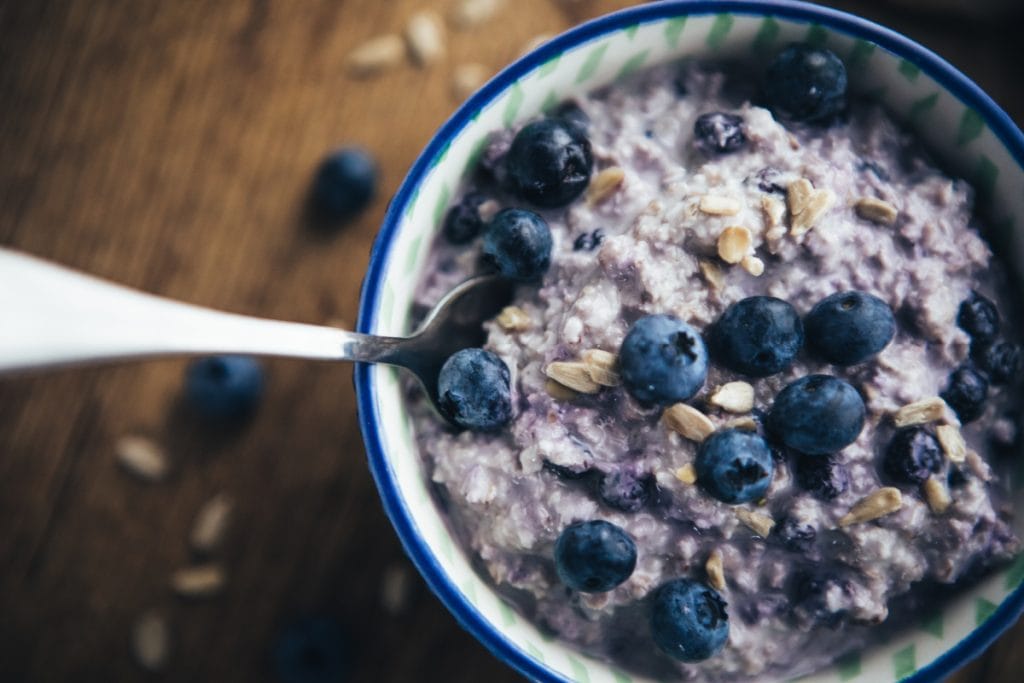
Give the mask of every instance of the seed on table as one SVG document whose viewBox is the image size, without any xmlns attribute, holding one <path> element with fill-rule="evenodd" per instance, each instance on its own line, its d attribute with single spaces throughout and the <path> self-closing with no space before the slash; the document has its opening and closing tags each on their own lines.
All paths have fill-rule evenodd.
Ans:
<svg viewBox="0 0 1024 683">
<path fill-rule="evenodd" d="M 434 12 L 428 10 L 418 12 L 411 17 L 406 25 L 405 36 L 408 43 L 410 55 L 415 63 L 421 66 L 426 66 L 438 60 L 444 54 L 444 46 L 443 27 L 440 17 Z"/>
<path fill-rule="evenodd" d="M 115 445 L 116 454 L 119 462 L 126 470 L 140 479 L 151 482 L 158 482 L 165 479 L 170 469 L 169 461 L 161 448 L 152 440 L 145 437 L 135 436 L 126 436 L 119 439 Z"/>
<path fill-rule="evenodd" d="M 388 614 L 397 615 L 404 611 L 408 604 L 412 585 L 412 577 L 408 567 L 397 564 L 386 568 L 383 575 L 380 588 L 380 598 L 382 606 Z"/>
<path fill-rule="evenodd" d="M 455 98 L 460 102 L 466 99 L 482 86 L 486 82 L 490 72 L 484 65 L 477 63 L 458 64 L 452 71 L 452 92 Z"/>
<path fill-rule="evenodd" d="M 211 553 L 220 548 L 226 535 L 233 509 L 233 501 L 224 494 L 219 494 L 206 502 L 200 509 L 193 524 L 189 538 L 190 545 L 195 552 L 207 554 Z"/>
<path fill-rule="evenodd" d="M 452 8 L 451 18 L 456 27 L 464 29 L 476 26 L 492 18 L 502 6 L 502 0 L 458 0 Z"/>
<path fill-rule="evenodd" d="M 131 643 L 134 656 L 139 665 L 149 671 L 157 672 L 164 669 L 169 659 L 170 651 L 170 628 L 164 615 L 154 609 L 146 612 L 139 617 L 132 628 Z"/>
<path fill-rule="evenodd" d="M 370 40 L 356 47 L 348 56 L 348 66 L 350 71 L 354 76 L 363 77 L 376 74 L 402 62 L 405 52 L 404 42 L 398 35 L 388 34 Z"/>
<path fill-rule="evenodd" d="M 178 595 L 188 598 L 207 598 L 212 597 L 220 593 L 226 583 L 226 574 L 222 564 L 211 563 L 183 568 L 176 571 L 171 578 L 171 586 Z"/>
</svg>

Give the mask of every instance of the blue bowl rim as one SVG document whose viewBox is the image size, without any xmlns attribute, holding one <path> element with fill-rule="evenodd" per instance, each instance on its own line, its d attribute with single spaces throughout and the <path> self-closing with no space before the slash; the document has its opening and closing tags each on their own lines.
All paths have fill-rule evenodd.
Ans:
<svg viewBox="0 0 1024 683">
<path fill-rule="evenodd" d="M 391 202 L 372 249 L 362 289 L 357 330 L 368 333 L 376 323 L 385 267 L 406 207 L 442 149 L 485 107 L 515 82 L 555 56 L 584 43 L 631 26 L 674 17 L 725 14 L 769 16 L 819 25 L 856 38 L 864 39 L 914 64 L 966 105 L 978 112 L 1015 160 L 1024 169 L 1024 136 L 1004 111 L 970 79 L 938 55 L 897 32 L 848 13 L 795 0 L 668 0 L 625 9 L 590 21 L 565 32 L 506 67 L 460 107 L 437 131 L 411 168 Z M 357 364 L 354 375 L 358 413 L 369 465 L 386 511 L 407 553 L 432 590 L 463 627 L 487 647 L 495 656 L 532 680 L 559 682 L 568 680 L 524 652 L 483 617 L 463 596 L 445 573 L 437 559 L 418 532 L 414 518 L 398 490 L 394 472 L 385 454 L 379 427 L 376 395 L 369 365 Z M 978 655 L 1024 613 L 1024 584 L 1015 589 L 986 621 L 949 650 L 904 680 L 916 683 L 941 680 Z"/>
</svg>

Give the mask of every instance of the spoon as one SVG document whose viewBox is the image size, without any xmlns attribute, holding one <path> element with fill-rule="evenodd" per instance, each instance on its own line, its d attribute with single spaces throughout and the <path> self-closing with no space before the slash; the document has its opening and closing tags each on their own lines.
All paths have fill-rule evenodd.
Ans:
<svg viewBox="0 0 1024 683">
<path fill-rule="evenodd" d="M 4 313 L 0 329 L 0 373 L 127 359 L 178 355 L 247 354 L 326 360 L 382 363 L 404 367 L 416 376 L 434 405 L 438 409 L 438 373 L 448 357 L 460 349 L 482 345 L 486 337 L 481 324 L 499 312 L 510 300 L 514 284 L 494 275 L 473 277 L 457 286 L 436 304 L 410 337 L 373 336 L 332 327 L 249 317 L 196 306 L 133 290 L 8 249 L 0 248 L 0 309 Z"/>
</svg>

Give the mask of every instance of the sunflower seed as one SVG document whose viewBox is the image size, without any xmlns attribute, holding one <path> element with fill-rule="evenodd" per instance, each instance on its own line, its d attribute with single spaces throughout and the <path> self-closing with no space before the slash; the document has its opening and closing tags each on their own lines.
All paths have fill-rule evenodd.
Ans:
<svg viewBox="0 0 1024 683">
<path fill-rule="evenodd" d="M 754 400 L 754 388 L 749 383 L 742 381 L 733 381 L 720 386 L 709 398 L 710 403 L 732 413 L 747 413 L 753 408 Z"/>
<path fill-rule="evenodd" d="M 696 409 L 684 403 L 678 403 L 664 410 L 662 419 L 666 426 L 686 438 L 696 442 L 701 442 L 715 430 L 714 425 L 708 417 Z"/>
<path fill-rule="evenodd" d="M 134 656 L 139 665 L 149 671 L 157 672 L 164 669 L 169 659 L 170 651 L 170 631 L 166 618 L 158 611 L 152 610 L 146 612 L 139 617 L 132 628 L 131 641 Z"/>
<path fill-rule="evenodd" d="M 980 479 L 986 482 L 990 481 L 992 477 L 991 470 L 989 466 L 981 457 L 977 452 L 972 449 L 967 451 L 965 459 L 965 463 L 970 470 Z"/>
<path fill-rule="evenodd" d="M 698 207 L 701 212 L 710 215 L 727 216 L 731 216 L 739 213 L 742 207 L 741 203 L 736 199 L 732 197 L 716 195 L 703 195 L 699 201 Z"/>
<path fill-rule="evenodd" d="M 209 554 L 219 549 L 222 544 L 228 528 L 233 508 L 233 501 L 224 494 L 218 494 L 206 502 L 200 509 L 193 524 L 189 538 L 190 545 L 195 552 Z"/>
<path fill-rule="evenodd" d="M 622 184 L 625 178 L 625 171 L 620 167 L 609 167 L 599 172 L 593 179 L 587 189 L 587 200 L 590 205 L 594 205 L 602 202 L 609 198 Z"/>
<path fill-rule="evenodd" d="M 947 456 L 951 462 L 958 463 L 964 462 L 967 452 L 967 447 L 964 439 L 959 429 L 954 426 L 944 424 L 936 427 L 936 433 L 938 440 Z"/>
<path fill-rule="evenodd" d="M 140 479 L 151 482 L 158 482 L 165 479 L 170 469 L 169 462 L 161 448 L 152 440 L 144 437 L 136 436 L 126 436 L 119 439 L 115 445 L 115 450 L 119 463 L 128 471 Z"/>
<path fill-rule="evenodd" d="M 206 598 L 215 596 L 222 590 L 226 582 L 226 575 L 222 565 L 215 563 L 187 567 L 180 569 L 173 574 L 171 580 L 171 586 L 178 595 L 189 598 Z"/>
<path fill-rule="evenodd" d="M 873 492 L 854 505 L 848 513 L 838 520 L 838 526 L 845 527 L 860 523 L 875 520 L 900 509 L 902 505 L 902 497 L 899 489 L 892 487 L 883 487 Z"/>
<path fill-rule="evenodd" d="M 688 485 L 692 485 L 696 483 L 697 479 L 696 470 L 694 465 L 689 463 L 677 469 L 675 473 L 676 478 L 681 482 Z"/>
<path fill-rule="evenodd" d="M 940 420 L 944 417 L 946 405 L 943 399 L 939 397 L 931 397 L 903 406 L 893 414 L 893 423 L 897 428 L 912 425 L 923 424 Z"/>
<path fill-rule="evenodd" d="M 702 261 L 699 261 L 700 270 L 705 279 L 714 289 L 719 290 L 723 288 L 725 283 L 724 276 L 721 270 L 714 264 L 708 261 Z"/>
<path fill-rule="evenodd" d="M 565 386 L 550 378 L 545 381 L 545 390 L 548 395 L 557 400 L 562 401 L 571 401 L 579 397 L 581 394 Z"/>
<path fill-rule="evenodd" d="M 758 423 L 752 416 L 742 416 L 728 421 L 724 426 L 724 428 L 731 429 L 737 429 L 745 431 L 758 431 Z"/>
<path fill-rule="evenodd" d="M 719 257 L 728 264 L 739 264 L 750 252 L 752 243 L 752 237 L 750 231 L 742 226 L 728 226 L 720 234 L 717 241 L 717 249 Z"/>
<path fill-rule="evenodd" d="M 952 502 L 949 491 L 942 479 L 932 476 L 925 481 L 922 486 L 928 504 L 932 511 L 937 515 L 943 514 L 949 507 Z"/>
<path fill-rule="evenodd" d="M 370 40 L 355 48 L 348 56 L 348 66 L 351 73 L 358 77 L 364 77 L 376 74 L 388 68 L 398 65 L 403 59 L 405 52 L 405 46 L 400 36 L 392 34 L 387 34 Z"/>
<path fill-rule="evenodd" d="M 764 538 L 768 537 L 775 525 L 775 521 L 769 516 L 742 508 L 736 508 L 735 512 L 736 516 L 741 522 L 760 536 Z"/>
<path fill-rule="evenodd" d="M 440 17 L 433 11 L 422 11 L 413 15 L 406 24 L 405 36 L 408 43 L 410 54 L 414 62 L 421 66 L 426 66 L 436 61 L 444 54 L 444 40 L 442 23 Z"/>
<path fill-rule="evenodd" d="M 855 202 L 855 212 L 863 219 L 876 223 L 886 225 L 891 225 L 895 222 L 898 215 L 898 211 L 895 206 L 882 200 L 872 197 L 862 197 Z"/>
<path fill-rule="evenodd" d="M 724 571 L 722 554 L 720 550 L 714 548 L 709 555 L 705 565 L 709 585 L 719 591 L 723 590 L 726 586 Z"/>
<path fill-rule="evenodd" d="M 380 600 L 386 612 L 393 615 L 402 613 L 408 604 L 412 581 L 412 577 L 407 567 L 397 564 L 387 568 L 384 572 L 380 589 Z"/>
<path fill-rule="evenodd" d="M 484 65 L 476 63 L 469 63 L 456 66 L 452 73 L 452 95 L 460 102 L 466 99 L 482 86 L 486 81 L 489 75 L 489 71 Z"/>
<path fill-rule="evenodd" d="M 524 331 L 530 328 L 532 322 L 530 317 L 521 307 L 509 305 L 505 307 L 499 314 L 496 319 L 499 326 L 504 330 L 512 332 Z"/>
<path fill-rule="evenodd" d="M 587 367 L 589 375 L 593 381 L 603 386 L 612 387 L 617 386 L 622 382 L 615 369 L 617 362 L 617 356 L 610 352 L 598 349 L 588 349 L 581 354 L 582 361 Z"/>
<path fill-rule="evenodd" d="M 478 25 L 490 19 L 501 7 L 501 0 L 459 0 L 452 9 L 452 21 L 457 27 L 465 29 Z"/>
<path fill-rule="evenodd" d="M 587 364 L 581 362 L 565 361 L 557 361 L 549 364 L 545 369 L 545 374 L 551 379 L 579 393 L 590 394 L 597 393 L 602 386 L 592 379 Z"/>
</svg>

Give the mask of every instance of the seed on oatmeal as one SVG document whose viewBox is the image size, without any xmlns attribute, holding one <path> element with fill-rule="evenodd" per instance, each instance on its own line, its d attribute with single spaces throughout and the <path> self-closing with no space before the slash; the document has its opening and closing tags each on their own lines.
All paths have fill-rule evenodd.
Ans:
<svg viewBox="0 0 1024 683">
<path fill-rule="evenodd" d="M 730 216 L 735 215 L 740 212 L 742 206 L 739 200 L 729 196 L 713 195 L 708 194 L 701 196 L 698 206 L 700 212 L 710 215 L 725 216 Z"/>
<path fill-rule="evenodd" d="M 873 492 L 854 505 L 849 512 L 838 520 L 838 526 L 843 527 L 877 519 L 896 511 L 902 507 L 902 497 L 899 489 L 892 487 L 883 487 Z"/>
<path fill-rule="evenodd" d="M 922 486 L 927 502 L 933 513 L 940 515 L 944 513 L 949 507 L 952 502 L 949 491 L 943 480 L 935 476 L 926 479 Z"/>
<path fill-rule="evenodd" d="M 361 77 L 373 75 L 398 64 L 402 61 L 405 51 L 404 43 L 399 35 L 387 34 L 370 40 L 355 48 L 348 56 L 348 66 L 351 73 L 356 76 Z"/>
<path fill-rule="evenodd" d="M 681 482 L 688 485 L 692 485 L 696 483 L 697 479 L 696 469 L 694 465 L 689 463 L 677 469 L 675 473 L 676 478 Z"/>
<path fill-rule="evenodd" d="M 499 326 L 504 330 L 512 332 L 524 331 L 530 328 L 531 324 L 531 319 L 528 313 L 518 306 L 511 305 L 505 307 L 499 314 L 496 319 Z"/>
<path fill-rule="evenodd" d="M 621 380 L 615 369 L 617 361 L 616 355 L 610 352 L 599 349 L 588 349 L 581 354 L 582 361 L 587 367 L 590 376 L 593 381 L 603 386 L 614 387 L 620 384 Z"/>
<path fill-rule="evenodd" d="M 938 421 L 944 417 L 946 405 L 944 400 L 939 397 L 932 397 L 905 405 L 893 414 L 893 422 L 896 427 L 901 427 L 928 423 Z"/>
<path fill-rule="evenodd" d="M 489 223 L 498 212 L 500 211 L 501 207 L 500 203 L 493 199 L 488 199 L 481 203 L 477 208 L 477 212 L 481 220 L 484 224 Z"/>
<path fill-rule="evenodd" d="M 741 522 L 760 536 L 764 538 L 768 537 L 775 525 L 775 521 L 769 516 L 742 508 L 736 508 L 735 511 L 736 516 Z"/>
<path fill-rule="evenodd" d="M 596 174 L 587 189 L 587 200 L 589 204 L 594 205 L 602 202 L 609 198 L 622 184 L 625 178 L 625 173 L 622 168 L 613 166 L 605 169 Z"/>
<path fill-rule="evenodd" d="M 456 26 L 463 29 L 476 26 L 490 19 L 501 8 L 502 0 L 458 0 L 452 8 L 451 19 Z"/>
<path fill-rule="evenodd" d="M 545 390 L 547 394 L 556 400 L 563 401 L 572 401 L 579 397 L 581 394 L 549 378 L 545 383 Z"/>
<path fill-rule="evenodd" d="M 128 472 L 145 481 L 156 482 L 163 480 L 169 472 L 170 468 L 169 461 L 160 447 L 150 439 L 138 436 L 126 436 L 119 439 L 114 447 L 119 462 Z"/>
<path fill-rule="evenodd" d="M 189 538 L 190 545 L 195 552 L 207 554 L 213 552 L 221 546 L 226 535 L 233 509 L 233 501 L 224 494 L 219 494 L 207 501 L 200 509 L 193 524 Z"/>
<path fill-rule="evenodd" d="M 936 427 L 936 435 L 943 450 L 951 462 L 958 463 L 964 462 L 967 452 L 967 447 L 964 439 L 959 429 L 955 426 L 942 424 Z"/>
<path fill-rule="evenodd" d="M 720 550 L 714 548 L 709 555 L 705 565 L 709 585 L 719 591 L 724 590 L 726 586 L 723 563 L 723 557 Z"/>
<path fill-rule="evenodd" d="M 757 431 L 758 427 L 757 421 L 751 416 L 748 415 L 735 418 L 725 423 L 724 428 L 729 429 L 739 429 L 745 431 Z"/>
<path fill-rule="evenodd" d="M 602 386 L 592 378 L 587 364 L 582 362 L 566 361 L 557 361 L 549 364 L 545 369 L 545 374 L 551 379 L 577 392 L 587 394 L 593 394 L 598 392 Z"/>
<path fill-rule="evenodd" d="M 467 98 L 483 85 L 487 80 L 489 73 L 488 69 L 483 65 L 478 63 L 467 63 L 458 65 L 453 69 L 451 82 L 452 94 L 456 100 L 461 102 Z"/>
<path fill-rule="evenodd" d="M 751 275 L 755 277 L 759 277 L 764 273 L 765 265 L 761 259 L 752 255 L 746 255 L 741 262 L 741 266 Z"/>
<path fill-rule="evenodd" d="M 769 195 L 763 195 L 761 199 L 761 207 L 766 229 L 771 229 L 781 225 L 782 219 L 785 211 L 785 207 L 781 201 Z"/>
<path fill-rule="evenodd" d="M 855 203 L 855 210 L 858 216 L 864 219 L 878 224 L 891 225 L 895 222 L 898 214 L 896 207 L 885 201 L 872 197 L 861 197 Z"/>
<path fill-rule="evenodd" d="M 222 590 L 226 582 L 226 574 L 222 565 L 215 563 L 210 563 L 180 569 L 173 574 L 171 580 L 171 585 L 174 591 L 182 597 L 193 598 L 205 598 L 214 596 Z"/>
<path fill-rule="evenodd" d="M 405 31 L 405 36 L 408 43 L 410 55 L 415 63 L 421 66 L 429 65 L 441 57 L 444 52 L 444 39 L 442 22 L 436 12 L 427 10 L 416 13 L 408 20 Z"/>
<path fill-rule="evenodd" d="M 752 237 L 750 231 L 742 226 L 730 226 L 725 228 L 719 236 L 717 242 L 717 249 L 719 257 L 728 264 L 739 264 L 750 252 L 752 243 Z"/>
<path fill-rule="evenodd" d="M 980 479 L 986 482 L 990 481 L 992 477 L 991 469 L 976 451 L 972 450 L 968 450 L 965 459 L 965 463 L 970 470 Z"/>
<path fill-rule="evenodd" d="M 710 403 L 732 413 L 747 413 L 753 408 L 754 400 L 754 388 L 749 383 L 742 381 L 733 381 L 720 386 L 709 398 Z"/>
<path fill-rule="evenodd" d="M 666 426 L 688 439 L 697 442 L 701 442 L 715 430 L 714 425 L 709 418 L 698 410 L 684 403 L 677 403 L 666 409 L 662 418 Z"/>
<path fill-rule="evenodd" d="M 170 630 L 166 618 L 158 611 L 152 610 L 146 612 L 139 617 L 132 628 L 131 641 L 134 656 L 139 665 L 149 671 L 157 672 L 164 669 L 168 661 L 170 653 Z"/>
<path fill-rule="evenodd" d="M 714 264 L 708 261 L 700 260 L 699 267 L 704 278 L 710 284 L 717 290 L 723 289 L 725 283 L 724 276 L 721 270 Z"/>
</svg>

